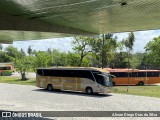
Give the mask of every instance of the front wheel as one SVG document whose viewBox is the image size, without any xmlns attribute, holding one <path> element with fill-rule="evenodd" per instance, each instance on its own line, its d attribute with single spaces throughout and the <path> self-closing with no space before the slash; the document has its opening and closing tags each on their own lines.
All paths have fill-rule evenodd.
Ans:
<svg viewBox="0 0 160 120">
<path fill-rule="evenodd" d="M 86 89 L 86 93 L 89 94 L 93 94 L 93 92 L 92 88 L 88 87 Z"/>
<path fill-rule="evenodd" d="M 112 82 L 112 85 L 115 86 L 117 84 L 114 82 Z"/>
<path fill-rule="evenodd" d="M 144 84 L 144 82 L 140 81 L 138 84 L 139 86 L 143 86 Z"/>
<path fill-rule="evenodd" d="M 47 87 L 48 92 L 49 91 L 52 91 L 53 89 L 52 85 L 50 83 Z"/>
</svg>

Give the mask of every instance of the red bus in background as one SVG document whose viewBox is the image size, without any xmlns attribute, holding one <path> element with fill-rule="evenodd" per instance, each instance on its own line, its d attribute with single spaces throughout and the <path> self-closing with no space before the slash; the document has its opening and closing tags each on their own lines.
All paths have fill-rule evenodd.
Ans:
<svg viewBox="0 0 160 120">
<path fill-rule="evenodd" d="M 110 73 L 111 74 L 115 76 L 112 80 L 113 81 L 113 85 L 129 85 L 127 84 L 132 85 L 145 85 L 160 84 L 160 70 L 147 70 L 131 69 L 119 69 L 103 68 L 109 71 Z"/>
</svg>

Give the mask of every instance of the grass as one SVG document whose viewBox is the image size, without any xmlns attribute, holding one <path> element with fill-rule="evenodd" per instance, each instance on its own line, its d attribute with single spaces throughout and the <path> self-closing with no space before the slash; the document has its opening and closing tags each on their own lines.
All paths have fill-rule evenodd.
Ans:
<svg viewBox="0 0 160 120">
<path fill-rule="evenodd" d="M 160 98 L 160 86 L 129 86 L 129 89 L 127 92 L 127 88 L 128 86 L 114 86 L 112 90 L 114 94 L 115 93 L 128 94 L 134 95 L 147 96 L 152 97 L 156 97 Z"/>
<path fill-rule="evenodd" d="M 35 84 L 35 79 L 29 79 L 24 81 L 20 80 L 20 77 L 16 77 L 6 76 L 0 76 L 0 83 L 4 83 L 13 84 L 26 85 L 30 85 L 35 86 L 36 82 Z"/>
</svg>

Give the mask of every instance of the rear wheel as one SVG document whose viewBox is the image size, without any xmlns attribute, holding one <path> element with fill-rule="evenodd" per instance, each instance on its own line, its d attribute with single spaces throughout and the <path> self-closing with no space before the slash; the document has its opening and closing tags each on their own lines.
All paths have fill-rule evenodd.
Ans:
<svg viewBox="0 0 160 120">
<path fill-rule="evenodd" d="M 112 85 L 115 86 L 117 84 L 114 82 L 112 82 Z"/>
<path fill-rule="evenodd" d="M 48 91 L 52 91 L 53 89 L 53 87 L 50 83 L 47 87 L 47 88 Z"/>
<path fill-rule="evenodd" d="M 139 86 L 143 86 L 144 84 L 143 80 L 142 82 L 141 80 L 138 84 Z"/>
<path fill-rule="evenodd" d="M 93 94 L 93 91 L 91 87 L 87 87 L 86 89 L 86 93 L 89 94 Z"/>
</svg>

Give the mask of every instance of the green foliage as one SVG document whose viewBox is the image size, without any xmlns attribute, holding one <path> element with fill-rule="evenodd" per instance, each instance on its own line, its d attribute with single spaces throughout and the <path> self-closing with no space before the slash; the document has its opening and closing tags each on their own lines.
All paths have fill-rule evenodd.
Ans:
<svg viewBox="0 0 160 120">
<path fill-rule="evenodd" d="M 77 37 L 76 36 L 72 42 L 73 48 L 73 50 L 76 50 L 74 51 L 80 55 L 80 58 L 78 66 L 82 66 L 82 62 L 84 57 L 88 54 L 90 50 L 90 46 L 89 45 L 90 41 L 92 38 L 80 36 Z"/>
<path fill-rule="evenodd" d="M 10 60 L 12 58 L 16 58 L 17 57 L 21 54 L 19 50 L 18 52 L 18 49 L 10 45 L 11 46 L 6 47 L 4 51 L 5 51 L 5 53 L 9 58 L 10 56 Z"/>
<path fill-rule="evenodd" d="M 32 58 L 32 63 L 31 64 L 35 71 L 37 67 L 38 68 L 44 68 L 48 67 L 48 64 L 50 57 L 46 52 L 40 51 L 35 53 L 35 57 L 30 57 L 31 60 Z"/>
<path fill-rule="evenodd" d="M 69 52 L 67 56 L 67 60 L 68 66 L 78 66 L 79 64 L 80 59 L 80 55 L 76 53 L 73 53 Z"/>
<path fill-rule="evenodd" d="M 160 66 L 160 36 L 158 37 L 157 37 L 150 41 L 145 47 L 145 49 L 148 54 L 148 61 L 147 62 L 156 66 L 159 66 L 160 68 L 159 64 Z"/>
<path fill-rule="evenodd" d="M 127 39 L 123 39 L 119 45 L 119 47 L 122 47 L 124 45 L 126 49 L 127 54 L 128 53 L 127 57 L 128 59 L 128 63 L 127 61 L 128 65 L 127 67 L 129 67 L 127 68 L 134 67 L 136 66 L 131 66 L 130 58 L 131 59 L 132 59 L 131 56 L 131 52 L 132 52 L 135 40 L 134 33 L 132 32 L 128 34 L 128 38 Z M 134 58 L 134 60 L 135 60 L 135 59 Z"/>
<path fill-rule="evenodd" d="M 111 64 L 111 60 L 112 62 L 115 56 L 115 52 L 117 45 L 117 40 L 116 42 L 117 37 L 113 37 L 113 34 L 103 34 L 102 38 L 96 39 L 92 39 L 89 44 L 90 44 L 92 51 L 92 53 L 96 56 L 95 60 L 96 59 L 95 61 L 96 65 L 94 66 L 102 66 L 104 67 Z M 100 62 L 98 65 L 98 61 Z"/>
<path fill-rule="evenodd" d="M 29 56 L 22 56 L 24 57 L 19 58 L 21 57 L 13 58 L 12 59 L 13 63 L 16 70 L 17 71 L 21 74 L 21 78 L 22 80 L 26 80 L 27 78 L 26 77 L 26 73 L 30 68 L 30 64 L 29 66 L 30 62 Z"/>
<path fill-rule="evenodd" d="M 130 62 L 131 68 L 136 69 L 134 68 L 144 69 L 146 65 L 146 61 L 145 63 L 146 58 L 145 60 L 144 58 L 146 54 L 144 53 L 136 52 L 138 53 L 132 54 L 131 60 L 130 58 Z"/>
<path fill-rule="evenodd" d="M 0 45 L 0 49 L 2 52 L 3 48 L 2 44 L 0 44 Z"/>
<path fill-rule="evenodd" d="M 7 70 L 2 72 L 2 76 L 8 76 L 12 75 L 12 70 Z"/>
<path fill-rule="evenodd" d="M 0 62 L 10 62 L 11 60 L 10 61 L 10 56 L 8 56 L 5 52 L 1 51 L 0 52 Z"/>
<path fill-rule="evenodd" d="M 50 49 L 50 48 L 46 51 L 33 51 L 30 45 L 27 51 L 27 55 L 23 49 L 19 50 L 13 46 L 9 46 L 1 50 L 1 46 L 0 49 L 0 62 L 13 62 L 15 67 L 16 67 L 16 70 L 20 72 L 22 76 L 22 79 L 26 79 L 25 74 L 27 72 L 31 70 L 32 71 L 36 71 L 36 68 L 43 68 L 55 66 L 88 66 L 103 67 L 124 68 L 128 67 L 128 63 L 129 63 L 129 67 L 134 68 L 140 68 L 144 69 L 146 65 L 147 66 L 150 66 L 155 68 L 159 68 L 154 66 L 160 66 L 160 37 L 155 38 L 146 45 L 145 50 L 146 48 L 146 53 L 132 53 L 135 38 L 133 33 L 131 32 L 126 39 L 123 40 L 119 42 L 117 42 L 117 37 L 113 37 L 113 34 L 104 34 L 103 37 L 99 38 L 94 38 L 79 36 L 74 38 L 72 42 L 72 44 L 74 52 L 64 52 L 54 49 Z M 21 35 L 22 39 L 24 36 L 22 31 Z"/>
<path fill-rule="evenodd" d="M 129 33 L 128 37 L 125 41 L 124 39 L 123 42 L 126 48 L 130 50 L 133 50 L 133 48 L 135 40 L 134 33 L 132 32 L 130 33 Z"/>
<path fill-rule="evenodd" d="M 30 45 L 27 50 L 27 52 L 30 56 L 32 53 L 32 49 Z"/>
</svg>

